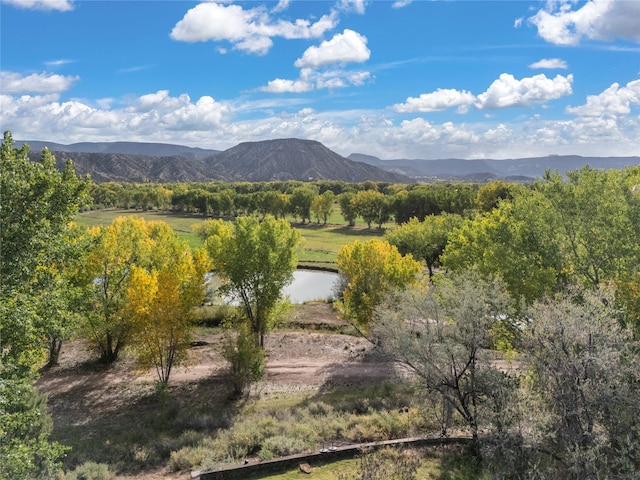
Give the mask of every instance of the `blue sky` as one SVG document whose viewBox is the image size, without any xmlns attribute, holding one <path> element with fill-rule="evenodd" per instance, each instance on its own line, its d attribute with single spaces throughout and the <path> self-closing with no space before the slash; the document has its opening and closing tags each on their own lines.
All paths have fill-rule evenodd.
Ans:
<svg viewBox="0 0 640 480">
<path fill-rule="evenodd" d="M 640 0 L 539 1 L 399 1 L 365 0 L 244 2 L 24 0 L 1 0 L 1 59 L 0 123 L 3 130 L 11 130 L 15 138 L 70 143 L 85 141 L 134 141 L 171 143 L 224 150 L 241 142 L 293 137 L 317 140 L 342 155 L 363 153 L 385 158 L 513 158 L 553 154 L 612 156 L 640 155 Z"/>
</svg>

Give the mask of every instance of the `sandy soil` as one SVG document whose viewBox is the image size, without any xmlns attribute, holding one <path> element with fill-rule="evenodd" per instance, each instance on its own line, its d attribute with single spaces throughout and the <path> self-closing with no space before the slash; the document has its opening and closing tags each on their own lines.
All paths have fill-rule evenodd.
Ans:
<svg viewBox="0 0 640 480">
<path fill-rule="evenodd" d="M 262 395 L 303 392 L 311 394 L 320 390 L 381 382 L 401 374 L 392 363 L 376 354 L 368 341 L 360 337 L 336 333 L 313 332 L 319 328 L 334 329 L 347 326 L 336 316 L 330 304 L 309 304 L 296 310 L 291 320 L 298 325 L 307 325 L 305 330 L 280 330 L 268 335 L 265 346 L 268 360 L 266 376 L 255 388 Z M 120 412 L 151 392 L 156 378 L 154 371 L 136 371 L 133 359 L 125 357 L 106 369 L 97 369 L 90 361 L 92 355 L 81 341 L 67 343 L 63 348 L 59 365 L 43 373 L 36 385 L 49 395 L 49 406 L 55 425 L 89 425 L 92 416 Z M 172 373 L 170 383 L 172 390 L 195 391 L 198 384 L 198 395 L 207 395 L 201 386 L 203 382 L 214 385 L 224 382 L 225 362 L 220 353 L 220 346 L 224 339 L 220 334 L 201 334 L 194 339 L 198 342 L 189 351 L 189 367 L 179 367 Z M 164 471 L 146 473 L 132 477 L 119 477 L 140 480 L 185 478 L 185 474 L 172 474 Z"/>
</svg>

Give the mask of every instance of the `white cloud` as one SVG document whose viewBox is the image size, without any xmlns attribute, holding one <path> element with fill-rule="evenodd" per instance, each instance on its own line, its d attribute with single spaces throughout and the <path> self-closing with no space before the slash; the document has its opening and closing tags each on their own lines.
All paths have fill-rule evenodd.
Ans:
<svg viewBox="0 0 640 480">
<path fill-rule="evenodd" d="M 534 16 L 529 18 L 529 22 L 537 27 L 539 36 L 548 42 L 560 45 L 576 45 L 584 38 L 601 41 L 610 41 L 617 38 L 640 42 L 640 2 L 636 0 L 591 0 L 576 10 L 572 9 L 576 2 L 569 0 L 548 1 L 546 8 L 538 11 Z"/>
<path fill-rule="evenodd" d="M 396 111 L 401 113 L 414 112 L 431 112 L 444 110 L 456 106 L 461 107 L 472 105 L 475 100 L 475 96 L 467 91 L 461 91 L 453 89 L 437 89 L 435 92 L 422 94 L 418 97 L 408 97 L 405 103 L 397 104 L 392 107 Z"/>
<path fill-rule="evenodd" d="M 527 77 L 519 80 L 510 74 L 504 73 L 491 84 L 487 91 L 477 96 L 476 109 L 495 109 L 515 107 L 529 107 L 533 104 L 539 104 L 571 94 L 572 90 L 573 75 L 564 76 L 558 75 L 552 79 L 548 78 L 543 74 Z"/>
<path fill-rule="evenodd" d="M 628 83 L 625 87 L 620 87 L 618 83 L 615 83 L 598 95 L 588 95 L 586 104 L 578 107 L 567 107 L 565 112 L 586 117 L 601 117 L 626 115 L 630 113 L 632 106 L 640 106 L 640 80 L 635 80 Z"/>
<path fill-rule="evenodd" d="M 414 1 L 412 0 L 395 0 L 392 4 L 392 8 L 396 9 L 403 8 L 409 5 Z"/>
<path fill-rule="evenodd" d="M 193 100 L 186 94 L 172 95 L 165 89 L 132 99 L 105 99 L 92 105 L 78 101 L 61 101 L 59 94 L 13 96 L 0 94 L 0 123 L 18 139 L 38 138 L 65 143 L 84 141 L 153 141 L 220 149 L 230 148 L 240 142 L 290 137 L 314 139 L 343 155 L 358 152 L 386 158 L 513 158 L 554 153 L 609 156 L 636 155 L 640 154 L 637 140 L 640 136 L 640 116 L 631 114 L 584 116 L 560 120 L 546 120 L 536 113 L 528 121 L 513 123 L 507 121 L 486 119 L 478 123 L 453 122 L 437 123 L 418 117 L 396 123 L 381 111 L 363 110 L 319 112 L 309 107 L 307 99 L 296 103 L 290 101 L 264 102 L 221 103 L 208 96 Z M 637 98 L 638 80 L 623 87 L 612 87 L 618 97 Z"/>
<path fill-rule="evenodd" d="M 173 40 L 189 42 L 220 41 L 230 41 L 235 48 L 249 53 L 260 54 L 266 54 L 273 44 L 272 37 L 280 37 L 291 39 L 305 39 L 321 37 L 326 31 L 334 28 L 337 23 L 336 12 L 324 16 L 314 23 L 303 19 L 298 19 L 293 22 L 282 20 L 273 20 L 264 7 L 245 9 L 238 5 L 227 5 L 211 2 L 204 2 L 190 9 L 171 31 L 170 36 Z"/>
<path fill-rule="evenodd" d="M 6 94 L 37 93 L 58 93 L 69 89 L 75 82 L 79 80 L 79 76 L 66 76 L 44 72 L 39 74 L 33 74 L 26 76 L 13 72 L 0 72 L 0 83 L 2 92 Z"/>
<path fill-rule="evenodd" d="M 68 64 L 73 63 L 73 61 L 68 59 L 59 59 L 57 60 L 47 61 L 46 60 L 45 65 L 49 66 L 54 67 L 60 66 Z"/>
<path fill-rule="evenodd" d="M 344 11 L 349 12 L 353 11 L 359 14 L 364 14 L 368 0 L 338 0 L 336 4 L 338 9 Z"/>
<path fill-rule="evenodd" d="M 566 61 L 556 58 L 550 58 L 548 59 L 542 59 L 529 65 L 529 68 L 534 69 L 567 69 L 568 67 Z"/>
<path fill-rule="evenodd" d="M 524 19 L 522 18 L 524 17 L 519 17 L 514 20 L 514 28 L 518 29 L 519 28 L 521 27 Z"/>
<path fill-rule="evenodd" d="M 343 64 L 354 62 L 364 62 L 370 58 L 370 51 L 367 46 L 367 38 L 354 31 L 349 29 L 345 29 L 342 34 L 337 34 L 330 40 L 324 41 L 318 46 L 310 46 L 295 63 L 295 67 L 304 68 L 310 67 L 315 68 L 337 63 Z"/>
<path fill-rule="evenodd" d="M 18 8 L 45 11 L 70 11 L 74 9 L 73 0 L 2 0 L 2 2 Z"/>
<path fill-rule="evenodd" d="M 332 70 L 320 72 L 312 69 L 302 69 L 299 80 L 291 80 L 278 78 L 271 81 L 265 86 L 258 89 L 260 91 L 272 93 L 298 93 L 324 89 L 332 90 L 352 86 L 361 86 L 371 77 L 370 72 L 364 71 L 358 71 L 354 72 L 339 70 Z"/>
<path fill-rule="evenodd" d="M 260 88 L 261 91 L 273 93 L 298 93 L 310 91 L 315 87 L 311 84 L 302 80 L 290 80 L 277 78 L 268 82 L 268 86 Z"/>
</svg>

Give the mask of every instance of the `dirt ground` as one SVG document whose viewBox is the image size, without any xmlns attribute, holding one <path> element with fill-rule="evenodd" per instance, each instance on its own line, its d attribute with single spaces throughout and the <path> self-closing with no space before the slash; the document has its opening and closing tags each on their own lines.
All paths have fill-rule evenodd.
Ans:
<svg viewBox="0 0 640 480">
<path fill-rule="evenodd" d="M 386 381 L 400 373 L 394 365 L 374 352 L 370 343 L 361 337 L 335 332 L 348 330 L 348 325 L 338 319 L 330 304 L 319 303 L 295 307 L 289 320 L 302 329 L 284 328 L 269 334 L 266 339 L 267 365 L 266 376 L 255 388 L 262 395 L 299 392 L 312 394 L 323 389 L 352 386 Z M 133 359 L 126 357 L 107 369 L 96 369 L 89 361 L 92 355 L 81 341 L 73 341 L 63 347 L 59 365 L 43 373 L 36 385 L 49 396 L 49 406 L 55 425 L 90 425 L 91 418 L 121 411 L 151 392 L 156 378 L 154 371 L 136 371 Z M 196 344 L 189 351 L 189 366 L 178 368 L 172 373 L 170 383 L 172 390 L 196 391 L 194 385 L 198 385 L 198 395 L 206 396 L 207 392 L 200 387 L 204 384 L 219 385 L 224 381 L 225 362 L 220 353 L 220 345 L 224 339 L 221 334 L 201 333 L 195 337 Z M 150 472 L 132 477 L 117 477 L 140 480 L 186 478 L 184 473 L 176 475 L 161 471 Z"/>
</svg>

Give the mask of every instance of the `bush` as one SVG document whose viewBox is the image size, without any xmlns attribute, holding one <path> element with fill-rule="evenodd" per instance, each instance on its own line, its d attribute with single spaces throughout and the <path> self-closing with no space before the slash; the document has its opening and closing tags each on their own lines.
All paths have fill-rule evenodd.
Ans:
<svg viewBox="0 0 640 480">
<path fill-rule="evenodd" d="M 73 470 L 69 472 L 64 476 L 64 480 L 111 480 L 115 479 L 115 474 L 111 471 L 109 466 L 105 464 L 88 461 L 77 467 Z"/>
<path fill-rule="evenodd" d="M 256 344 L 253 337 L 246 327 L 241 327 L 235 339 L 229 336 L 226 343 L 223 347 L 222 355 L 229 364 L 228 378 L 232 386 L 234 394 L 240 396 L 246 393 L 251 384 L 262 378 L 265 372 L 265 359 L 264 350 Z"/>
</svg>

